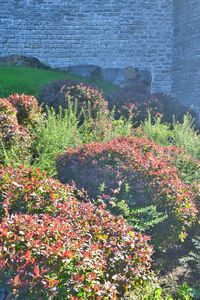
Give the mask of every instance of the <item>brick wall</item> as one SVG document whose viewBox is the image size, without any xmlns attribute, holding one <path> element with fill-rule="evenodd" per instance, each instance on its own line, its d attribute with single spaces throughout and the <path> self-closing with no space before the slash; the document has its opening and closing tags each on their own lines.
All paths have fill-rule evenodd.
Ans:
<svg viewBox="0 0 200 300">
<path fill-rule="evenodd" d="M 152 88 L 155 91 L 162 90 L 170 93 L 171 87 L 172 34 L 172 0 L 155 0 L 153 1 L 145 0 L 62 0 L 0 0 L 0 56 L 11 54 L 19 54 L 23 55 L 34 56 L 54 67 L 65 67 L 70 65 L 89 64 L 98 65 L 105 68 L 110 67 L 123 67 L 130 66 L 137 67 L 141 69 L 147 69 L 152 72 L 153 79 Z"/>
<path fill-rule="evenodd" d="M 172 93 L 185 103 L 194 107 L 200 117 L 200 0 L 174 0 L 174 34 L 173 61 L 172 84 Z"/>
</svg>

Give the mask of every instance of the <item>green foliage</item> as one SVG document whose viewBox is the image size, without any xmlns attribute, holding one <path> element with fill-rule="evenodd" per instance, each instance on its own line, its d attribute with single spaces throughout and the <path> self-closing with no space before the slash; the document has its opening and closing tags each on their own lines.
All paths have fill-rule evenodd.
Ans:
<svg viewBox="0 0 200 300">
<path fill-rule="evenodd" d="M 82 111 L 84 115 L 84 121 L 79 128 L 79 130 L 82 140 L 83 143 L 91 143 L 97 141 L 101 141 L 106 142 L 121 136 L 127 136 L 131 134 L 132 132 L 132 117 L 126 118 L 122 116 L 118 119 L 115 119 L 114 114 L 114 110 L 106 115 L 103 111 L 98 111 L 95 119 L 92 118 L 90 113 L 89 110 L 83 109 Z"/>
<path fill-rule="evenodd" d="M 190 154 L 195 158 L 196 158 L 200 159 L 200 136 L 196 130 L 195 131 L 194 119 L 188 114 L 186 114 L 183 119 L 182 123 L 174 121 L 172 130 L 173 136 L 173 143 L 178 147 L 183 148 Z"/>
<path fill-rule="evenodd" d="M 198 235 L 192 240 L 193 244 L 193 250 L 189 252 L 190 253 L 186 256 L 180 259 L 180 260 L 182 264 L 187 266 L 188 267 L 194 272 L 196 272 L 196 274 L 200 274 L 200 236 Z M 200 276 L 199 277 L 200 279 Z"/>
<path fill-rule="evenodd" d="M 31 135 L 29 129 L 20 125 L 18 121 L 17 114 L 17 110 L 8 99 L 2 98 L 4 99 L 0 99 L 0 164 L 8 165 L 9 164 L 18 165 L 22 161 L 26 161 L 30 159 Z"/>
<path fill-rule="evenodd" d="M 151 284 L 148 283 L 142 286 L 137 288 L 129 294 L 127 298 L 124 299 L 131 300 L 173 300 L 172 296 L 165 293 L 165 292 L 159 285 L 155 280 L 152 280 Z"/>
<path fill-rule="evenodd" d="M 191 300 L 196 298 L 195 296 L 196 292 L 195 289 L 192 288 L 189 284 L 185 283 L 183 283 L 178 289 L 177 294 L 180 300 Z"/>
<path fill-rule="evenodd" d="M 163 145 L 167 145 L 172 144 L 176 146 L 184 149 L 187 153 L 192 155 L 195 158 L 200 159 L 200 136 L 198 132 L 195 128 L 194 118 L 189 114 L 184 115 L 182 123 L 178 121 L 176 122 L 175 117 L 173 123 L 173 124 L 162 123 L 162 117 L 160 116 L 156 118 L 152 118 L 151 114 L 149 113 L 148 117 L 140 127 L 142 131 L 140 134 L 145 134 L 148 138 Z"/>
<path fill-rule="evenodd" d="M 78 119 L 76 113 L 76 105 L 72 105 L 69 101 L 68 108 L 64 110 L 60 109 L 58 114 L 51 108 L 47 108 L 46 118 L 39 124 L 35 126 L 34 132 L 35 138 L 34 145 L 35 157 L 33 165 L 39 167 L 43 170 L 47 171 L 49 175 L 55 175 L 55 159 L 58 153 L 62 152 L 65 148 L 74 146 L 80 144 L 81 140 L 80 135 L 78 129 Z"/>
<path fill-rule="evenodd" d="M 129 216 L 128 215 L 128 220 L 133 227 L 137 230 L 141 231 L 142 232 L 148 232 L 152 229 L 158 224 L 163 222 L 163 221 L 167 219 L 167 215 L 163 214 L 165 213 L 158 212 L 156 206 L 152 205 L 142 208 L 136 209 L 131 210 Z"/>
<path fill-rule="evenodd" d="M 111 112 L 105 115 L 104 112 L 98 111 L 95 119 L 91 117 L 89 108 L 81 110 L 84 115 L 84 121 L 80 124 L 80 114 L 78 114 L 78 102 L 72 103 L 70 99 L 68 99 L 68 105 L 66 109 L 59 108 L 59 112 L 57 114 L 54 109 L 46 107 L 46 118 L 35 126 L 34 133 L 35 138 L 34 145 L 34 161 L 33 165 L 39 167 L 43 170 L 47 171 L 49 175 L 54 176 L 56 173 L 55 161 L 58 154 L 63 152 L 66 148 L 73 147 L 85 143 L 89 143 L 95 141 L 107 141 L 117 137 L 130 134 L 132 129 L 131 121 L 122 117 L 120 120 L 115 120 Z"/>
<path fill-rule="evenodd" d="M 143 132 L 152 140 L 162 145 L 169 145 L 172 140 L 173 134 L 171 130 L 170 129 L 170 125 L 166 123 L 162 123 L 162 117 L 160 116 L 156 117 L 158 118 L 153 117 L 155 118 L 152 117 L 150 112 L 148 112 L 148 116 L 145 120 L 140 126 Z"/>
</svg>

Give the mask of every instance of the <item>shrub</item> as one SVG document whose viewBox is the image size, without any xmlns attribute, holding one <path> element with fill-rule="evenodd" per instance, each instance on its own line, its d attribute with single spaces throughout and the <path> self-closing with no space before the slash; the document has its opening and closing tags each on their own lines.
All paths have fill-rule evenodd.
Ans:
<svg viewBox="0 0 200 300">
<path fill-rule="evenodd" d="M 4 99 L 0 99 L 0 138 L 5 145 L 8 146 L 13 143 L 14 143 L 19 132 L 19 128 L 16 115 L 17 113 L 17 111 L 16 110 L 8 100 L 3 98 Z"/>
<path fill-rule="evenodd" d="M 30 158 L 30 149 L 32 141 L 31 135 L 28 128 L 22 126 L 18 124 L 17 115 L 17 111 L 7 99 L 0 99 L 0 164 L 4 164 L 6 165 L 12 163 L 14 164 L 19 161 L 25 161 Z"/>
<path fill-rule="evenodd" d="M 46 118 L 36 125 L 34 129 L 34 135 L 35 137 L 33 146 L 34 152 L 34 165 L 48 172 L 48 175 L 53 176 L 56 174 L 55 158 L 58 153 L 63 152 L 65 148 L 75 146 L 81 144 L 82 140 L 78 129 L 78 125 L 79 121 L 74 111 L 74 107 L 70 106 L 64 110 L 60 110 L 58 114 L 52 109 L 47 108 Z"/>
<path fill-rule="evenodd" d="M 197 234 L 192 241 L 193 245 L 192 246 L 193 249 L 188 253 L 188 255 L 180 259 L 181 263 L 185 265 L 187 268 L 191 269 L 193 273 L 194 273 L 197 280 L 197 283 L 200 276 L 200 237 L 198 233 Z"/>
<path fill-rule="evenodd" d="M 137 108 L 137 112 L 135 120 L 136 124 L 140 123 L 140 122 L 145 120 L 148 115 L 148 111 L 150 111 L 153 117 L 161 115 L 163 116 L 163 121 L 171 123 L 173 122 L 173 115 L 175 116 L 176 120 L 181 121 L 183 120 L 183 116 L 189 111 L 193 116 L 197 116 L 191 108 L 184 105 L 177 99 L 172 96 L 162 93 L 158 93 L 150 94 L 148 90 L 143 89 L 127 88 L 122 88 L 113 92 L 109 97 L 109 106 L 111 110 L 115 105 L 117 113 L 118 111 L 118 116 L 122 114 L 127 115 L 128 108 L 133 105 Z"/>
<path fill-rule="evenodd" d="M 15 94 L 11 95 L 7 98 L 10 103 L 15 107 L 17 111 L 17 115 L 18 123 L 21 125 L 26 126 L 31 125 L 29 126 L 34 126 L 41 118 L 41 108 L 40 108 L 36 99 L 34 96 L 28 96 L 24 94 L 20 95 L 18 94 Z"/>
<path fill-rule="evenodd" d="M 34 152 L 34 161 L 33 165 L 38 167 L 48 172 L 48 175 L 52 176 L 56 175 L 56 167 L 55 160 L 58 153 L 62 153 L 66 148 L 76 146 L 84 143 L 88 143 L 94 141 L 107 141 L 120 136 L 130 135 L 132 131 L 132 123 L 130 119 L 126 119 L 123 117 L 117 120 L 114 119 L 112 113 L 106 115 L 102 112 L 98 112 L 95 120 L 90 117 L 85 117 L 84 121 L 81 126 L 79 124 L 80 120 L 77 115 L 74 105 L 71 102 L 65 110 L 60 108 L 57 114 L 53 108 L 46 108 L 46 117 L 34 127 L 34 142 L 33 146 Z"/>
<path fill-rule="evenodd" d="M 163 145 L 168 145 L 172 144 L 183 149 L 194 157 L 198 159 L 200 158 L 200 137 L 198 132 L 195 127 L 195 121 L 193 117 L 189 114 L 184 115 L 182 122 L 176 121 L 174 117 L 173 124 L 164 123 L 161 116 L 154 118 L 149 112 L 148 116 L 143 123 L 142 123 L 138 132 L 140 136 L 145 136 L 150 139 Z"/>
<path fill-rule="evenodd" d="M 174 147 L 162 147 L 148 140 L 135 137 L 121 138 L 105 143 L 96 143 L 82 146 L 75 148 L 67 149 L 64 154 L 58 156 L 57 162 L 58 178 L 63 182 L 68 182 L 75 181 L 78 188 L 85 188 L 91 196 L 96 198 L 98 194 L 100 185 L 102 194 L 109 194 L 102 197 L 110 199 L 110 196 L 114 195 L 117 191 L 121 200 L 125 198 L 130 208 L 135 208 L 135 201 L 137 206 L 145 206 L 151 203 L 155 203 L 160 210 L 166 212 L 170 217 L 174 216 L 176 221 L 188 225 L 195 219 L 197 212 L 196 206 L 194 201 L 195 195 L 191 190 L 189 185 L 183 183 L 176 168 L 173 164 L 173 157 L 180 152 Z"/>
<path fill-rule="evenodd" d="M 38 170 L 24 169 L 16 170 L 10 167 L 1 171 L 1 198 L 5 215 L 0 225 L 0 278 L 4 286 L 10 286 L 9 296 L 17 296 L 21 299 L 24 295 L 30 299 L 88 299 L 121 299 L 126 292 L 130 292 L 136 284 L 140 286 L 150 278 L 150 270 L 152 249 L 148 244 L 149 237 L 133 231 L 121 217 L 114 217 L 102 206 L 94 206 L 82 193 L 74 194 L 73 187 L 65 186 L 50 178 L 46 178 L 44 173 L 40 173 Z M 13 215 L 13 211 L 18 212 Z"/>
<path fill-rule="evenodd" d="M 54 213 L 56 208 L 55 203 L 61 201 L 66 201 L 72 193 L 72 189 L 68 185 L 64 186 L 57 181 L 51 178 L 46 176 L 44 172 L 40 172 L 38 169 L 26 168 L 22 167 L 15 169 L 11 166 L 6 168 L 2 168 L 0 171 L 0 202 L 1 206 L 0 217 L 3 217 L 5 212 L 9 214 L 20 212 L 29 214 L 34 213 L 43 213 L 44 211 Z"/>
<path fill-rule="evenodd" d="M 90 111 L 92 117 L 95 118 L 98 111 L 102 111 L 105 113 L 109 112 L 107 108 L 108 104 L 100 91 L 91 86 L 82 83 L 67 81 L 57 81 L 52 84 L 45 87 L 42 90 L 39 97 L 39 101 L 45 105 L 52 107 L 58 111 L 59 105 L 63 108 L 67 108 L 69 99 L 74 105 L 77 101 L 78 108 L 77 106 L 78 114 L 79 114 L 83 108 Z"/>
</svg>

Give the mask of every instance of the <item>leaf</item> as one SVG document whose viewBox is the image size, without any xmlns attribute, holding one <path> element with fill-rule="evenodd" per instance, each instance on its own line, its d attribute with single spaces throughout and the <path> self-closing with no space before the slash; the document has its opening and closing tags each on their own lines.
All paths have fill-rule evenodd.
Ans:
<svg viewBox="0 0 200 300">
<path fill-rule="evenodd" d="M 33 271 L 34 278 L 35 277 L 39 277 L 40 276 L 40 272 L 39 267 L 37 264 Z"/>
<path fill-rule="evenodd" d="M 14 278 L 13 281 L 13 285 L 15 286 L 19 285 L 20 280 L 19 275 L 18 273 Z"/>
</svg>

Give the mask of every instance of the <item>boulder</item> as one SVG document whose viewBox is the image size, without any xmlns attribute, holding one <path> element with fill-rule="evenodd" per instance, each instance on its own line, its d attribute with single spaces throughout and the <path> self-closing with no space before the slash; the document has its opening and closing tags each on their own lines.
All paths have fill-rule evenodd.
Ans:
<svg viewBox="0 0 200 300">
<path fill-rule="evenodd" d="M 50 67 L 40 62 L 40 60 L 34 57 L 30 57 L 18 55 L 7 55 L 9 56 L 0 57 L 0 65 L 8 65 L 23 66 L 36 68 L 45 69 L 50 69 Z"/>
<path fill-rule="evenodd" d="M 98 79 L 102 78 L 102 70 L 99 66 L 91 65 L 79 65 L 75 66 L 69 66 L 66 70 L 77 75 L 81 76 L 96 79 Z"/>
<path fill-rule="evenodd" d="M 101 67 L 93 65 L 77 65 L 75 66 L 70 66 L 64 70 L 66 70 L 77 75 L 89 78 L 96 79 L 103 79 L 103 80 L 111 82 L 121 87 L 136 87 L 145 85 L 149 89 L 151 85 L 151 73 L 147 70 L 140 70 L 131 66 L 130 66 L 123 68 L 108 68 L 102 69 Z"/>
</svg>

